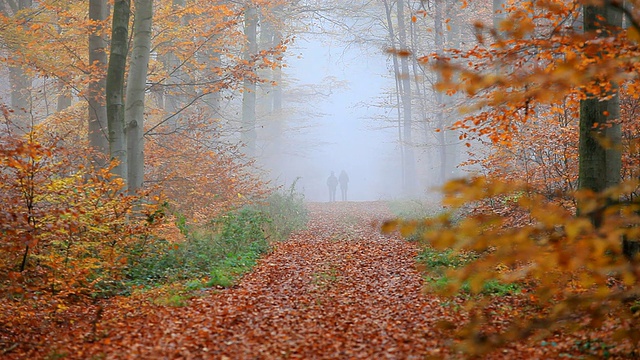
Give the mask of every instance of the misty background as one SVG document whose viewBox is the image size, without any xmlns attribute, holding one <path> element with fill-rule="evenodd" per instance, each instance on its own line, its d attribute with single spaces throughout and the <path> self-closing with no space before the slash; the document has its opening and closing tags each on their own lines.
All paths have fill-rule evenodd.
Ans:
<svg viewBox="0 0 640 360">
<path fill-rule="evenodd" d="M 386 87 L 392 86 L 393 79 L 389 79 L 385 53 L 369 54 L 358 46 L 346 47 L 338 41 L 318 35 L 308 35 L 297 39 L 285 61 L 289 88 L 310 87 L 316 89 L 321 100 L 313 105 L 314 109 L 306 108 L 297 109 L 298 114 L 291 114 L 291 122 L 300 126 L 297 130 L 298 144 L 282 152 L 281 166 L 273 168 L 271 175 L 277 183 L 290 184 L 298 177 L 297 189 L 304 193 L 306 199 L 310 201 L 328 201 L 328 192 L 326 181 L 332 170 L 337 175 L 344 169 L 350 177 L 348 200 L 361 201 L 385 199 L 400 195 L 401 180 L 396 167 L 400 157 L 394 136 L 397 130 L 383 127 L 376 119 L 385 116 L 388 110 L 373 105 L 382 96 Z M 307 111 L 313 111 L 313 117 L 307 120 Z"/>
</svg>

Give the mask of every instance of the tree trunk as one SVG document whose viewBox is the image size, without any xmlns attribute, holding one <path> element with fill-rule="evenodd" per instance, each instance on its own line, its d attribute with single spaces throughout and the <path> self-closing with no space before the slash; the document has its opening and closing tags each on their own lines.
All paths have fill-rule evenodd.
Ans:
<svg viewBox="0 0 640 360">
<path fill-rule="evenodd" d="M 117 160 L 118 164 L 114 169 L 114 174 L 126 181 L 128 172 L 125 125 L 124 120 L 124 79 L 128 48 L 128 39 L 129 33 L 128 28 L 130 13 L 130 4 L 129 0 L 115 0 L 113 7 L 112 34 L 111 39 L 111 47 L 108 66 L 106 84 L 106 96 L 110 154 L 111 158 Z"/>
<path fill-rule="evenodd" d="M 125 115 L 127 146 L 128 168 L 128 192 L 133 195 L 142 187 L 144 179 L 144 104 L 148 66 L 151 49 L 151 40 L 153 9 L 153 0 L 135 0 L 135 17 L 133 33 L 133 44 L 126 90 L 126 100 Z"/>
<path fill-rule="evenodd" d="M 446 165 L 446 180 L 454 178 L 458 176 L 458 166 L 460 163 L 460 159 L 464 150 L 460 148 L 460 134 L 459 130 L 447 130 L 445 138 L 447 143 L 446 147 L 447 157 L 448 161 Z M 460 33 L 460 17 L 461 11 L 459 2 L 455 0 L 448 0 L 446 10 L 446 17 L 450 20 L 448 23 L 448 29 L 446 33 L 447 47 L 457 49 L 461 48 Z M 455 103 L 461 94 L 457 93 L 452 95 L 444 95 L 444 106 L 447 111 L 448 125 L 455 123 L 459 114 L 457 112 Z"/>
<path fill-rule="evenodd" d="M 621 154 L 620 150 L 621 138 L 621 130 L 619 121 L 620 107 L 617 83 L 611 83 L 611 90 L 604 94 L 588 94 L 588 98 L 580 102 L 579 187 L 583 189 L 589 189 L 597 193 L 620 183 L 621 177 Z M 622 24 L 622 17 L 619 10 L 604 6 L 584 6 L 583 11 L 584 32 L 594 32 L 599 31 L 599 37 L 610 36 L 607 25 L 619 28 Z M 622 238 L 622 252 L 630 259 L 637 258 L 640 247 L 636 239 Z M 601 211 L 591 214 L 591 220 L 596 227 L 601 225 Z M 602 19 L 606 19 L 606 24 L 602 24 Z M 605 97 L 609 99 L 600 100 Z"/>
<path fill-rule="evenodd" d="M 436 136 L 438 142 L 440 162 L 439 185 L 443 185 L 447 179 L 447 168 L 448 164 L 447 153 L 446 125 L 444 121 L 444 94 L 441 92 L 436 92 L 435 96 L 436 102 L 436 108 L 435 112 L 436 116 L 436 123 L 439 131 Z M 444 11 L 443 0 L 434 0 L 434 34 L 435 50 L 438 55 L 444 55 L 444 44 L 443 13 Z M 442 81 L 442 76 L 440 72 L 438 72 L 438 81 Z"/>
<path fill-rule="evenodd" d="M 241 139 L 245 146 L 245 153 L 250 156 L 255 156 L 257 135 L 256 132 L 256 84 L 252 74 L 246 74 L 244 80 L 242 106 L 242 116 Z M 257 53 L 257 28 L 258 16 L 257 9 L 252 5 L 248 5 L 245 10 L 245 17 L 244 32 L 247 42 L 245 46 L 244 60 L 248 62 L 252 62 L 252 56 Z"/>
<path fill-rule="evenodd" d="M 28 132 L 28 128 L 32 125 L 30 120 L 31 104 L 31 96 L 32 78 L 26 74 L 21 65 L 9 66 L 9 77 L 11 88 L 11 107 L 13 111 L 13 117 L 12 121 L 15 130 L 17 130 L 22 134 Z"/>
<path fill-rule="evenodd" d="M 398 59 L 398 52 L 396 46 L 396 37 L 393 24 L 390 4 L 386 0 L 382 0 L 385 7 L 386 17 L 388 28 L 389 38 L 391 45 L 391 55 L 395 77 L 396 92 L 396 96 L 397 120 L 398 138 L 400 154 L 400 161 L 401 183 L 404 188 L 406 174 L 405 170 L 404 151 L 405 146 L 402 133 L 402 122 L 401 101 L 400 99 L 402 91 L 402 83 L 400 75 L 400 67 Z"/>
<path fill-rule="evenodd" d="M 184 65 L 181 59 L 172 52 L 167 52 L 161 59 L 168 73 L 167 88 L 162 90 L 162 103 L 161 105 L 166 112 L 172 116 L 167 125 L 177 128 L 182 118 L 181 110 L 185 105 L 186 101 L 187 85 L 190 82 L 189 75 L 184 69 Z M 172 5 L 175 10 L 186 8 L 186 0 L 173 0 Z M 182 26 L 187 23 L 186 17 L 182 17 L 171 20 L 177 22 Z"/>
<path fill-rule="evenodd" d="M 409 68 L 409 61 L 407 56 L 400 56 L 400 63 L 401 73 L 396 75 L 401 76 L 402 86 L 402 91 L 401 96 L 402 100 L 403 118 L 404 156 L 404 167 L 405 173 L 403 186 L 405 194 L 411 196 L 416 195 L 417 191 L 417 184 L 414 152 L 412 140 L 412 105 L 411 74 Z M 398 0 L 397 4 L 398 26 L 399 45 L 401 50 L 407 50 L 407 31 L 405 23 L 405 0 Z"/>
<path fill-rule="evenodd" d="M 9 80 L 11 88 L 11 96 L 10 100 L 11 108 L 14 111 L 12 121 L 13 126 L 12 130 L 16 130 L 23 135 L 32 126 L 31 111 L 31 95 L 33 78 L 25 73 L 24 69 L 20 64 L 25 63 L 16 57 L 20 55 L 11 55 L 15 60 L 15 66 L 9 66 Z M 14 16 L 20 11 L 32 7 L 32 0 L 19 0 L 11 2 L 11 8 Z"/>
<path fill-rule="evenodd" d="M 107 114 L 105 101 L 106 83 L 105 73 L 107 65 L 107 42 L 104 36 L 104 29 L 101 24 L 108 18 L 108 6 L 106 0 L 90 0 L 89 5 L 89 16 L 91 20 L 98 24 L 91 32 L 89 36 L 89 62 L 91 65 L 91 80 L 88 86 L 88 93 L 87 97 L 88 107 L 88 140 L 91 147 L 100 154 L 106 156 L 109 151 L 109 143 L 107 121 Z M 105 165 L 104 160 L 98 156 L 94 161 L 96 166 L 101 167 Z"/>
<path fill-rule="evenodd" d="M 275 87 L 273 83 L 275 80 L 276 70 L 268 67 L 260 69 L 259 74 L 260 78 L 266 80 L 260 84 L 257 96 L 257 109 L 256 120 L 259 124 L 258 129 L 264 129 L 262 134 L 263 142 L 261 148 L 262 150 L 260 156 L 266 166 L 273 168 L 277 165 L 281 150 L 280 146 L 282 142 L 282 128 L 281 124 L 283 119 L 274 112 L 274 101 Z M 276 29 L 273 23 L 265 13 L 261 12 L 259 20 L 260 25 L 259 38 L 259 50 L 267 52 L 275 46 Z M 273 56 L 269 56 L 271 61 L 276 61 Z"/>
<path fill-rule="evenodd" d="M 282 67 L 278 65 L 273 71 L 273 79 L 275 83 L 273 90 L 273 112 L 278 115 L 282 110 L 282 99 L 283 95 L 282 78 Z M 279 46 L 282 40 L 282 35 L 280 31 L 276 29 L 273 39 L 273 46 Z"/>
<path fill-rule="evenodd" d="M 620 182 L 621 154 L 619 149 L 620 141 L 620 126 L 619 122 L 620 108 L 617 84 L 612 83 L 611 92 L 604 94 L 588 94 L 588 98 L 580 102 L 579 180 L 580 189 L 590 189 L 597 193 Z M 599 37 L 609 36 L 609 32 L 605 30 L 607 24 L 602 24 L 599 19 L 607 19 L 608 24 L 615 26 L 621 26 L 621 17 L 618 11 L 598 6 L 584 6 L 584 28 L 585 32 L 601 31 Z M 607 144 L 603 144 L 601 138 L 607 139 Z M 605 101 L 601 99 L 605 97 L 611 97 Z"/>
</svg>

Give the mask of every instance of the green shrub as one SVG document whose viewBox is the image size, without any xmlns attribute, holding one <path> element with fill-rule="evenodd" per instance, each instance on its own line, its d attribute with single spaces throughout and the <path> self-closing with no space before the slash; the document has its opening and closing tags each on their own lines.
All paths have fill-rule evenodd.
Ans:
<svg viewBox="0 0 640 360">
<path fill-rule="evenodd" d="M 132 255 L 127 274 L 127 280 L 130 285 L 150 287 L 178 282 L 186 282 L 184 288 L 190 291 L 213 286 L 227 287 L 232 286 L 234 281 L 253 267 L 260 255 L 269 250 L 269 242 L 286 239 L 291 232 L 303 228 L 307 220 L 307 212 L 301 195 L 295 192 L 295 182 L 287 192 L 275 192 L 262 203 L 226 213 L 212 220 L 208 224 L 199 227 L 189 226 L 183 216 L 177 215 L 177 224 L 182 233 L 186 235 L 186 241 L 179 243 L 170 243 L 164 240 L 150 241 L 130 250 Z"/>
<path fill-rule="evenodd" d="M 306 225 L 308 218 L 308 211 L 304 204 L 304 196 L 296 191 L 295 188 L 298 179 L 296 179 L 287 191 L 277 191 L 272 193 L 263 203 L 256 205 L 256 209 L 266 215 L 270 220 L 265 229 L 267 238 L 271 241 L 281 241 L 286 239 L 293 232 L 303 229 Z"/>
<path fill-rule="evenodd" d="M 266 238 L 263 229 L 271 220 L 262 212 L 252 207 L 246 207 L 237 211 L 228 213 L 212 221 L 212 229 L 219 239 L 227 253 L 229 252 L 236 253 L 248 248 L 255 242 L 264 242 Z"/>
<path fill-rule="evenodd" d="M 208 226 L 196 229 L 187 229 L 187 240 L 181 243 L 170 243 L 161 240 L 150 243 L 130 266 L 128 273 L 130 284 L 137 285 L 151 286 L 194 279 L 208 278 L 216 268 L 221 267 L 231 254 L 245 253 L 250 252 L 254 258 L 268 249 L 268 244 L 262 230 L 262 226 L 269 221 L 263 214 L 252 209 L 244 208 L 237 211 L 226 214 L 211 222 Z"/>
</svg>

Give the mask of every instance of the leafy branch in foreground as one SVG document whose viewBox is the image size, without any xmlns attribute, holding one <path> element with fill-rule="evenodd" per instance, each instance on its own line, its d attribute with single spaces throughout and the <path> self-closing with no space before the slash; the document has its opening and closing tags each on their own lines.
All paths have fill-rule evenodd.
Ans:
<svg viewBox="0 0 640 360">
<path fill-rule="evenodd" d="M 466 285 L 472 294 L 479 294 L 488 283 L 495 281 L 506 284 L 526 283 L 531 307 L 538 310 L 521 314 L 504 331 L 491 333 L 483 330 L 488 320 L 483 310 L 490 300 L 486 297 L 476 296 L 468 299 L 472 317 L 458 335 L 464 340 L 461 345 L 465 351 L 476 354 L 485 353 L 509 342 L 535 335 L 544 336 L 559 330 L 566 332 L 589 332 L 604 327 L 616 329 L 607 334 L 607 343 L 616 345 L 621 352 L 639 346 L 638 317 L 632 308 L 640 297 L 640 258 L 625 256 L 623 240 L 638 239 L 640 235 L 640 205 L 637 201 L 622 202 L 617 200 L 632 192 L 638 186 L 637 181 L 626 182 L 599 195 L 587 191 L 574 194 L 579 204 L 578 214 L 534 192 L 528 186 L 478 177 L 470 180 L 450 181 L 444 188 L 444 202 L 449 211 L 436 217 L 411 221 L 390 221 L 382 228 L 388 231 L 398 227 L 405 233 L 411 233 L 418 227 L 424 229 L 421 241 L 438 250 L 469 251 L 480 254 L 477 259 L 463 262 L 445 272 L 448 283 L 439 289 L 444 296 L 454 296 Z M 487 203 L 506 198 L 510 199 L 510 212 L 495 212 Z M 474 204 L 477 209 L 458 221 L 452 221 L 452 214 L 466 204 Z M 514 226 L 509 223 L 515 213 L 527 214 L 528 222 Z M 590 219 L 596 212 L 602 221 L 599 227 L 595 227 Z"/>
</svg>

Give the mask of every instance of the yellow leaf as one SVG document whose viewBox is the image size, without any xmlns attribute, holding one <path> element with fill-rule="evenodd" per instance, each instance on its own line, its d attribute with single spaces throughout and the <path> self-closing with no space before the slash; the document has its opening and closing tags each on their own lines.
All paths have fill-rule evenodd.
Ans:
<svg viewBox="0 0 640 360">
<path fill-rule="evenodd" d="M 627 30 L 627 38 L 634 41 L 639 42 L 640 42 L 640 32 L 634 25 Z"/>
<path fill-rule="evenodd" d="M 578 236 L 584 231 L 589 229 L 591 226 L 591 222 L 585 218 L 581 218 L 565 225 L 565 230 L 567 235 L 569 239 L 574 239 Z"/>
<path fill-rule="evenodd" d="M 477 294 L 481 292 L 484 284 L 484 278 L 480 276 L 474 276 L 469 280 L 469 284 L 470 290 L 473 294 Z"/>
<path fill-rule="evenodd" d="M 622 276 L 622 280 L 625 285 L 629 286 L 633 286 L 636 282 L 636 278 L 634 274 L 630 272 L 625 272 Z"/>
<path fill-rule="evenodd" d="M 397 220 L 391 220 L 389 221 L 385 221 L 382 226 L 381 229 L 382 232 L 386 234 L 390 233 L 398 228 L 398 224 Z"/>
<path fill-rule="evenodd" d="M 413 234 L 416 230 L 416 226 L 415 222 L 404 222 L 400 227 L 400 232 L 403 237 L 407 237 Z"/>
</svg>

